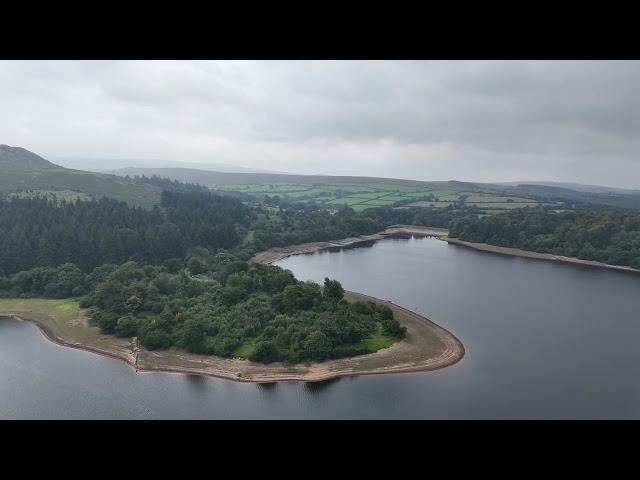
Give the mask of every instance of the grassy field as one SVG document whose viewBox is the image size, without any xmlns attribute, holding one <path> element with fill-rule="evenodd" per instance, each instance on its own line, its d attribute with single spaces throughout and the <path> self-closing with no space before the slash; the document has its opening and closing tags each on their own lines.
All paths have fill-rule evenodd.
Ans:
<svg viewBox="0 0 640 480">
<path fill-rule="evenodd" d="M 377 183 L 324 183 L 320 184 L 306 183 L 282 183 L 247 185 L 225 185 L 212 188 L 222 191 L 231 191 L 254 194 L 276 195 L 298 201 L 313 201 L 329 206 L 349 206 L 358 212 L 368 208 L 392 205 L 399 203 L 410 203 L 413 199 L 432 194 L 436 197 L 450 197 L 455 194 L 455 190 L 435 188 L 428 186 L 412 186 L 390 181 Z"/>
<path fill-rule="evenodd" d="M 0 312 L 5 313 L 28 313 L 40 317 L 47 317 L 48 324 L 60 330 L 81 328 L 83 329 L 89 326 L 79 306 L 79 302 L 74 299 L 42 299 L 0 298 Z"/>
<path fill-rule="evenodd" d="M 390 347 L 397 339 L 387 336 L 382 332 L 382 327 L 379 323 L 376 333 L 367 338 L 362 340 L 361 344 L 365 346 L 369 352 L 375 352 L 382 349 Z"/>
<path fill-rule="evenodd" d="M 482 214 L 492 214 L 509 209 L 537 205 L 538 202 L 530 198 L 512 196 L 491 189 L 486 191 L 479 189 L 470 192 L 468 186 L 461 186 L 457 188 L 442 188 L 433 182 L 411 185 L 392 180 L 378 182 L 346 183 L 341 182 L 316 184 L 308 183 L 282 183 L 247 185 L 226 185 L 213 188 L 225 191 L 235 191 L 245 193 L 275 195 L 297 201 L 313 201 L 330 207 L 347 206 L 358 212 L 370 208 L 389 206 L 406 206 L 414 208 L 445 208 L 459 202 L 470 206 L 475 205 L 483 210 Z M 433 196 L 437 201 L 419 200 L 427 196 Z"/>
<path fill-rule="evenodd" d="M 247 359 L 253 352 L 255 350 L 256 344 L 255 340 L 251 340 L 243 343 L 235 350 L 234 355 L 236 357 Z"/>
<path fill-rule="evenodd" d="M 421 201 L 417 201 L 419 202 L 414 202 L 410 204 L 407 205 L 411 207 L 426 208 L 444 208 L 449 206 L 453 204 L 455 202 L 445 201 L 431 202 Z"/>
</svg>

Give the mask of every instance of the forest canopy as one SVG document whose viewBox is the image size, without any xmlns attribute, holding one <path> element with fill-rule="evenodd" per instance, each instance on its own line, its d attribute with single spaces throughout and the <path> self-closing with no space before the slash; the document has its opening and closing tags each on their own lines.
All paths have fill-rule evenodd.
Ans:
<svg viewBox="0 0 640 480">
<path fill-rule="evenodd" d="M 239 243 L 241 230 L 250 224 L 254 211 L 237 200 L 208 193 L 186 193 L 162 191 L 161 207 L 147 210 L 111 199 L 69 202 L 45 198 L 13 198 L 0 202 L 0 273 L 12 273 L 42 266 L 55 266 L 71 262 L 87 273 L 97 266 L 110 263 L 119 264 L 129 260 L 151 263 L 160 263 L 171 258 L 183 258 L 189 248 L 200 246 L 213 249 L 234 247 Z"/>
<path fill-rule="evenodd" d="M 326 278 L 323 285 L 296 280 L 292 273 L 279 267 L 243 262 L 227 252 L 212 253 L 200 248 L 197 257 L 192 257 L 183 263 L 170 262 L 166 265 L 140 265 L 135 262 L 100 266 L 87 275 L 71 263 L 56 267 L 41 267 L 0 279 L 0 296 L 40 296 L 58 298 L 83 295 L 80 306 L 88 308 L 90 318 L 106 333 L 124 337 L 137 337 L 142 345 L 149 350 L 177 347 L 194 353 L 209 354 L 225 357 L 243 356 L 262 363 L 316 361 L 365 354 L 373 351 L 365 340 L 373 336 L 383 336 L 392 341 L 403 337 L 405 332 L 388 307 L 368 302 L 349 302 L 344 299 L 344 290 L 339 282 Z M 197 266 L 198 275 L 190 270 L 189 266 Z"/>
</svg>

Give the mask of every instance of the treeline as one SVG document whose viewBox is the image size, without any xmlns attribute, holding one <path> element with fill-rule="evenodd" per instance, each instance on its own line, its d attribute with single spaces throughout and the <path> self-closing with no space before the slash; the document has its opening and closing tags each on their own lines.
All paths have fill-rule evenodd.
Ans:
<svg viewBox="0 0 640 480">
<path fill-rule="evenodd" d="M 551 207 L 528 208 L 514 209 L 504 214 L 476 218 L 461 218 L 453 220 L 449 226 L 450 236 L 467 241 L 484 243 L 572 257 L 640 268 L 640 213 L 635 211 L 599 208 L 579 208 L 575 210 L 555 212 Z"/>
<path fill-rule="evenodd" d="M 300 243 L 338 239 L 353 236 L 372 234 L 380 231 L 390 225 L 397 224 L 417 225 L 446 228 L 453 219 L 477 215 L 476 209 L 430 208 L 374 208 L 359 212 L 344 207 L 333 214 L 325 208 L 319 208 L 300 203 L 272 215 L 261 218 L 252 226 L 256 251 L 276 246 L 280 247 Z"/>
<path fill-rule="evenodd" d="M 60 298 L 85 294 L 80 305 L 89 309 L 90 318 L 106 333 L 126 337 L 137 336 L 143 346 L 152 350 L 175 346 L 196 353 L 230 357 L 241 355 L 263 363 L 278 361 L 295 363 L 308 360 L 319 361 L 369 353 L 373 351 L 364 340 L 373 335 L 383 335 L 389 338 L 400 338 L 406 333 L 388 307 L 369 303 L 350 303 L 343 299 L 344 290 L 338 281 L 326 279 L 323 286 L 310 282 L 298 282 L 291 272 L 278 267 L 247 263 L 226 252 L 215 253 L 199 248 L 197 254 L 184 262 L 173 260 L 157 266 L 127 262 L 120 266 L 106 265 L 98 267 L 87 275 L 71 263 L 54 268 L 37 268 L 0 279 L 0 296 L 40 296 Z"/>
<path fill-rule="evenodd" d="M 257 251 L 273 247 L 313 241 L 323 241 L 378 232 L 391 224 L 404 224 L 446 227 L 452 219 L 475 214 L 469 209 L 417 209 L 374 208 L 357 213 L 347 207 L 334 213 L 324 208 L 302 203 L 292 203 L 274 213 L 247 206 L 239 198 L 197 191 L 182 192 L 180 185 L 174 190 L 162 190 L 160 207 L 147 210 L 111 199 L 69 202 L 52 198 L 8 198 L 0 201 L 0 274 L 9 274 L 34 268 L 74 263 L 85 273 L 102 264 L 121 264 L 127 261 L 157 264 L 171 258 L 183 258 L 192 248 L 233 249 L 242 244 L 247 254 L 239 256 L 245 259 Z M 157 177 L 158 182 L 171 181 Z M 245 238 L 248 231 L 253 233 Z"/>
<path fill-rule="evenodd" d="M 172 180 L 169 178 L 165 178 L 155 174 L 150 177 L 143 175 L 140 176 L 136 175 L 132 179 L 139 183 L 156 186 L 168 191 L 187 193 L 205 193 L 209 191 L 207 187 L 197 184 L 181 182 L 176 180 Z M 125 178 L 132 178 L 127 175 Z"/>
<path fill-rule="evenodd" d="M 86 273 L 97 266 L 110 263 L 119 264 L 132 260 L 150 263 L 160 263 L 172 257 L 182 258 L 192 247 L 201 246 L 212 249 L 235 247 L 240 241 L 241 231 L 251 224 L 254 211 L 237 200 L 208 193 L 162 191 L 161 207 L 148 210 L 129 206 L 125 203 L 105 198 L 98 200 L 69 202 L 46 198 L 13 198 L 0 201 L 0 273 L 9 274 L 37 267 L 74 263 Z"/>
</svg>

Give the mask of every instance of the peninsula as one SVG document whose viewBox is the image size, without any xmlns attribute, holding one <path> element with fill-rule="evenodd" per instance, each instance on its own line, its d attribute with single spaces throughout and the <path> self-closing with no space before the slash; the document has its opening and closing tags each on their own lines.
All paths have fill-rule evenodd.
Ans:
<svg viewBox="0 0 640 480">
<path fill-rule="evenodd" d="M 230 359 L 207 355 L 199 355 L 176 349 L 150 351 L 141 347 L 135 338 L 122 338 L 101 333 L 99 328 L 90 324 L 85 313 L 74 299 L 59 300 L 39 299 L 0 299 L 0 317 L 11 317 L 17 320 L 33 322 L 42 332 L 46 338 L 62 346 L 79 349 L 124 361 L 139 372 L 171 372 L 210 376 L 245 382 L 270 383 L 280 381 L 296 381 L 315 382 L 346 376 L 428 371 L 443 368 L 456 363 L 464 356 L 464 346 L 454 335 L 425 317 L 392 303 L 354 292 L 345 292 L 345 298 L 350 301 L 371 301 L 388 306 L 393 312 L 395 318 L 408 329 L 405 338 L 388 347 L 371 354 L 322 362 L 309 362 L 292 365 L 281 363 L 272 363 L 268 365 L 237 358 Z"/>
</svg>

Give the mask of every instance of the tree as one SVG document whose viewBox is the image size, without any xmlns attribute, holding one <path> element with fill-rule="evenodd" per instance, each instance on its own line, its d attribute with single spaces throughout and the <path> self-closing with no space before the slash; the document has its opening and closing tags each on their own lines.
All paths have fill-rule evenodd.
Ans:
<svg viewBox="0 0 640 480">
<path fill-rule="evenodd" d="M 279 357 L 278 350 L 273 341 L 260 341 L 256 346 L 254 350 L 248 358 L 252 361 L 268 364 L 273 362 L 278 361 Z"/>
<path fill-rule="evenodd" d="M 127 310 L 131 315 L 135 315 L 140 309 L 142 305 L 142 301 L 138 296 L 134 295 L 131 295 L 127 300 L 125 304 Z"/>
<path fill-rule="evenodd" d="M 119 318 L 115 327 L 115 332 L 116 336 L 123 337 L 132 337 L 137 335 L 138 326 L 138 322 L 136 318 L 130 315 Z"/>
<path fill-rule="evenodd" d="M 205 336 L 202 326 L 198 322 L 193 319 L 189 319 L 184 322 L 182 329 L 182 342 L 184 347 L 191 352 L 202 353 L 204 346 L 203 344 Z"/>
<path fill-rule="evenodd" d="M 336 280 L 330 280 L 329 278 L 325 278 L 324 283 L 323 296 L 327 298 L 338 300 L 342 299 L 344 296 L 344 289 L 340 283 Z"/>
<path fill-rule="evenodd" d="M 282 305 L 283 311 L 292 312 L 310 309 L 321 296 L 320 286 L 312 282 L 302 282 L 295 284 L 286 286 L 282 293 Z"/>
<path fill-rule="evenodd" d="M 191 257 L 187 263 L 187 267 L 189 271 L 192 275 L 196 275 L 201 274 L 205 272 L 207 267 L 206 263 L 203 259 L 193 256 L 195 257 Z"/>
<path fill-rule="evenodd" d="M 314 331 L 305 342 L 304 349 L 310 358 L 315 361 L 322 361 L 327 359 L 331 350 L 331 344 L 326 335 L 319 331 Z"/>
</svg>

